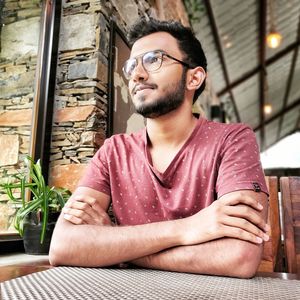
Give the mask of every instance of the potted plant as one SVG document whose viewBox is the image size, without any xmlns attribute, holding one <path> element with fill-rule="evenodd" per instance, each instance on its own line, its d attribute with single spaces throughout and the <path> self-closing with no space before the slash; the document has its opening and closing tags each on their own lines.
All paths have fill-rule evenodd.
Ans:
<svg viewBox="0 0 300 300">
<path fill-rule="evenodd" d="M 27 166 L 29 175 L 19 173 L 12 176 L 15 182 L 8 182 L 0 185 L 5 191 L 9 197 L 11 203 L 16 207 L 17 211 L 14 220 L 14 225 L 16 229 L 23 238 L 25 252 L 29 254 L 48 254 L 52 234 L 55 224 L 61 210 L 72 193 L 64 188 L 49 187 L 45 182 L 39 160 L 35 163 L 31 157 L 27 156 L 24 161 L 26 166 Z M 20 198 L 15 198 L 14 193 L 16 189 L 20 191 Z M 31 200 L 26 202 L 26 194 L 31 193 Z"/>
</svg>

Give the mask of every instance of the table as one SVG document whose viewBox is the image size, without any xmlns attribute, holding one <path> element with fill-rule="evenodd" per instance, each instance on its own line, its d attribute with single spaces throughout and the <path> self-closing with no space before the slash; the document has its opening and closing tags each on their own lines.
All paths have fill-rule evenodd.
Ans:
<svg viewBox="0 0 300 300">
<path fill-rule="evenodd" d="M 33 300 L 60 299 L 118 299 L 122 300 L 131 299 L 155 300 L 174 299 L 187 300 L 200 299 L 273 299 L 279 300 L 300 299 L 300 281 L 294 279 L 300 279 L 300 274 L 268 273 L 259 273 L 254 279 L 241 279 L 170 272 L 142 269 L 91 268 L 69 267 L 58 267 L 52 268 L 49 264 L 41 263 L 32 266 L 20 265 L 0 267 L 1 280 L 6 279 L 1 284 L 1 299 L 5 300 L 20 299 Z M 5 276 L 1 275 L 8 270 L 14 270 L 19 272 L 11 272 Z M 13 278 L 18 276 L 27 275 L 22 277 Z"/>
<path fill-rule="evenodd" d="M 21 263 L 12 265 L 4 266 L 0 266 L 0 282 L 2 282 L 23 276 L 42 271 L 52 268 L 53 267 L 49 264 L 49 260 L 45 259 L 42 259 L 35 262 L 25 263 Z"/>
</svg>

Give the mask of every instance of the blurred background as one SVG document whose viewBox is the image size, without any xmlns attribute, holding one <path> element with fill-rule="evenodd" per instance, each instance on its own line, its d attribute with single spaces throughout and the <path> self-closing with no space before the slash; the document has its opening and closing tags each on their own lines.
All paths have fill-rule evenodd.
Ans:
<svg viewBox="0 0 300 300">
<path fill-rule="evenodd" d="M 282 169 L 299 168 L 300 164 L 300 137 L 298 133 L 300 126 L 300 61 L 299 57 L 300 27 L 300 1 L 294 0 L 278 0 L 258 1 L 254 0 L 240 1 L 190 1 L 185 1 L 191 23 L 205 50 L 208 60 L 208 71 L 211 82 L 210 94 L 214 95 L 214 105 L 220 106 L 220 114 L 223 121 L 248 123 L 254 130 L 262 153 L 262 162 L 265 169 Z M 282 174 L 300 174 L 294 170 L 282 170 Z M 281 175 L 279 170 L 272 172 L 268 170 L 267 173 Z"/>
</svg>

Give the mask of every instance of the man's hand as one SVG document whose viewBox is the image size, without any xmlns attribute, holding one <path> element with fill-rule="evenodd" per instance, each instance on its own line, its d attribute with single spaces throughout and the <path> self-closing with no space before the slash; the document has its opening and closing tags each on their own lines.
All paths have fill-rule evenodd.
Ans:
<svg viewBox="0 0 300 300">
<path fill-rule="evenodd" d="M 246 193 L 241 191 L 241 192 L 228 193 L 213 203 L 196 214 L 190 217 L 176 221 L 179 222 L 182 234 L 182 245 L 194 245 L 225 237 L 234 238 L 258 244 L 268 240 L 269 236 L 265 233 L 269 230 L 269 226 L 265 222 L 263 217 L 260 213 L 263 207 L 255 198 Z M 69 200 L 63 210 L 64 218 L 72 223 L 77 225 L 81 224 L 100 225 L 112 225 L 108 215 L 93 197 L 79 195 Z"/>
<path fill-rule="evenodd" d="M 254 276 L 261 260 L 262 248 L 261 239 L 268 239 L 262 228 L 269 230 L 269 226 L 265 226 L 265 222 L 267 215 L 267 196 L 263 193 L 257 193 L 247 190 L 234 192 L 225 195 L 211 205 L 193 216 L 179 221 L 178 229 L 183 243 L 187 243 L 187 246 L 176 247 L 170 248 L 160 252 L 132 260 L 132 263 L 142 267 L 165 270 L 180 272 L 187 272 L 203 274 L 211 274 L 225 276 L 230 276 L 244 278 L 250 278 Z M 205 235 L 207 238 L 208 242 L 201 242 Z M 258 202 L 264 206 L 264 210 L 259 206 Z M 192 245 L 196 240 L 199 244 Z M 263 237 L 258 236 L 262 233 Z"/>
<path fill-rule="evenodd" d="M 267 213 L 267 196 L 263 193 L 257 193 L 247 190 L 238 192 L 238 191 L 225 195 L 211 205 L 192 216 L 182 219 L 131 226 L 96 226 L 110 223 L 106 213 L 109 206 L 110 200 L 108 195 L 86 187 L 79 187 L 70 199 L 65 209 L 67 216 L 62 213 L 56 225 L 52 238 L 49 256 L 52 265 L 64 265 L 100 267 L 118 264 L 122 262 L 132 261 L 141 266 L 174 271 L 233 276 L 242 277 L 251 277 L 255 273 L 260 260 L 262 249 L 261 239 L 268 239 L 265 235 L 265 221 Z M 265 209 L 259 207 L 258 202 L 262 203 Z M 73 224 L 84 224 L 79 226 Z"/>
<path fill-rule="evenodd" d="M 194 245 L 225 237 L 234 238 L 258 244 L 268 240 L 269 236 L 265 233 L 269 230 L 269 225 L 266 225 L 265 218 L 261 213 L 263 207 L 255 197 L 250 196 L 249 191 L 245 192 L 241 191 L 226 194 L 216 201 L 196 214 L 185 219 L 179 220 L 182 226 L 182 245 Z"/>
<path fill-rule="evenodd" d="M 112 226 L 111 220 L 108 215 L 99 204 L 95 198 L 89 196 L 83 195 L 77 195 L 69 200 L 66 204 L 62 211 L 65 219 L 72 223 L 76 225 L 84 224 L 95 225 L 108 225 Z"/>
</svg>

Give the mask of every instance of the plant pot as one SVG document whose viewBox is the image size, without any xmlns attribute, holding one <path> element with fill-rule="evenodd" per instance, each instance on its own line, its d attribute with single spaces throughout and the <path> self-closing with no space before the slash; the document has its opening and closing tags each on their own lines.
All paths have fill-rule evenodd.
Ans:
<svg viewBox="0 0 300 300">
<path fill-rule="evenodd" d="M 59 213 L 55 213 L 53 214 L 49 214 L 49 218 L 47 226 L 44 240 L 42 244 L 40 242 L 41 233 L 42 229 L 42 223 L 38 221 L 37 215 L 31 213 L 24 223 L 24 229 L 23 240 L 25 251 L 25 253 L 35 255 L 44 255 L 49 253 L 50 244 L 52 235 Z"/>
</svg>

